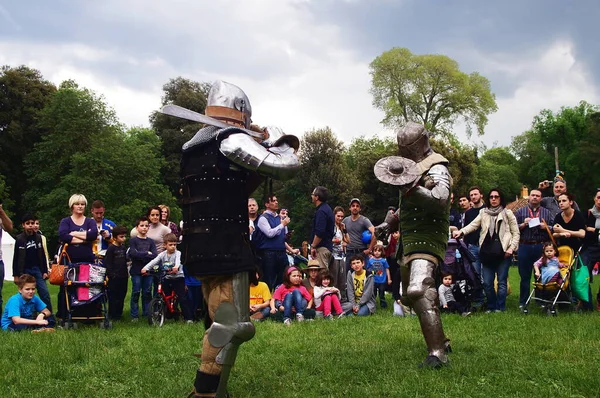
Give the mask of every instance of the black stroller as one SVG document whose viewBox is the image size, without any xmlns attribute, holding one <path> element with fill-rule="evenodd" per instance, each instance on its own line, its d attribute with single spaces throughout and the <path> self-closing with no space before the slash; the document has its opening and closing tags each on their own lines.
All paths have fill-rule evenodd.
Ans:
<svg viewBox="0 0 600 398">
<path fill-rule="evenodd" d="M 449 239 L 444 261 L 439 269 L 443 273 L 452 274 L 454 285 L 452 292 L 455 299 L 464 308 L 470 309 L 474 297 L 480 296 L 483 289 L 481 281 L 471 264 L 475 260 L 465 244 L 462 240 Z"/>
<path fill-rule="evenodd" d="M 108 312 L 107 307 L 108 301 L 107 290 L 106 269 L 102 266 L 96 264 L 80 263 L 71 263 L 65 272 L 64 279 L 66 306 L 66 318 L 63 325 L 65 329 L 73 328 L 77 328 L 77 321 L 90 322 L 94 323 L 100 321 L 99 326 L 104 329 L 112 329 L 112 324 L 108 317 Z"/>
</svg>

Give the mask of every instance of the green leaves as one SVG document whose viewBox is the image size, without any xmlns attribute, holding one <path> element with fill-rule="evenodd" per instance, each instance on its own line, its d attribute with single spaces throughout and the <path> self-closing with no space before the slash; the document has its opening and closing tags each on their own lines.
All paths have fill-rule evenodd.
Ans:
<svg viewBox="0 0 600 398">
<path fill-rule="evenodd" d="M 371 91 L 374 106 L 385 112 L 384 124 L 391 126 L 401 125 L 411 120 L 426 125 L 432 132 L 445 134 L 450 132 L 456 120 L 460 118 L 464 121 L 469 132 L 474 128 L 481 136 L 488 121 L 487 115 L 497 110 L 495 96 L 491 93 L 489 80 L 475 72 L 468 75 L 460 71 L 457 62 L 444 55 L 415 55 L 405 48 L 394 48 L 378 56 L 370 65 L 370 72 L 372 80 Z"/>
</svg>

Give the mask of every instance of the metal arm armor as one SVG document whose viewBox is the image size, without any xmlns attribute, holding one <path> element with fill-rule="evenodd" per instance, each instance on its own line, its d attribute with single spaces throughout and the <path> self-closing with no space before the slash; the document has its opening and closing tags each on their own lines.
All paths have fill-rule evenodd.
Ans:
<svg viewBox="0 0 600 398">
<path fill-rule="evenodd" d="M 265 148 L 248 135 L 239 133 L 241 134 L 232 134 L 221 142 L 219 150 L 226 157 L 235 164 L 249 170 L 255 171 L 260 174 L 269 177 L 280 180 L 286 180 L 291 178 L 295 175 L 301 165 L 294 149 L 284 142 L 279 143 L 276 147 Z"/>
<path fill-rule="evenodd" d="M 420 184 L 412 189 L 409 194 L 423 198 L 423 201 L 431 205 L 436 205 L 442 207 L 442 208 L 446 206 L 450 197 L 451 179 L 449 172 L 446 166 L 442 164 L 436 164 L 429 169 L 429 170 L 421 180 Z"/>
</svg>

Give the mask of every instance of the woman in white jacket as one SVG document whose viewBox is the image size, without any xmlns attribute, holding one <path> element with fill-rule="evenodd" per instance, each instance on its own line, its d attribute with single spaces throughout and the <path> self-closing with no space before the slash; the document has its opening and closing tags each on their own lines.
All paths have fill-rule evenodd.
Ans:
<svg viewBox="0 0 600 398">
<path fill-rule="evenodd" d="M 460 230 L 453 232 L 453 237 L 457 238 L 475 231 L 481 227 L 481 231 L 479 239 L 483 278 L 487 301 L 488 312 L 496 312 L 505 311 L 506 305 L 508 271 L 513 253 L 518 249 L 520 234 L 516 218 L 511 210 L 505 209 L 504 197 L 498 188 L 492 188 L 488 194 L 489 207 L 481 210 L 479 214 L 471 223 Z M 498 278 L 498 290 L 497 295 L 494 287 L 494 280 Z"/>
</svg>

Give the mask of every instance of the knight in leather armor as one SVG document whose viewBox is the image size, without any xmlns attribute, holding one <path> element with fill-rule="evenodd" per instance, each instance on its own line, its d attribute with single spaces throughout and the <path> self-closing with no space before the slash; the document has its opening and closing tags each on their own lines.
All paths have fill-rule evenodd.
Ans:
<svg viewBox="0 0 600 398">
<path fill-rule="evenodd" d="M 399 210 L 395 213 L 389 213 L 383 224 L 377 227 L 376 231 L 393 232 L 400 229 L 402 236 L 403 254 L 401 269 L 402 275 L 403 303 L 412 307 L 418 316 L 429 354 L 421 366 L 435 368 L 448 364 L 447 353 L 450 349 L 449 342 L 444 333 L 437 304 L 438 295 L 435 283 L 435 270 L 444 258 L 449 232 L 449 211 L 452 180 L 448 170 L 448 160 L 431 149 L 429 145 L 429 132 L 421 125 L 410 122 L 396 133 L 400 157 L 396 156 L 382 159 L 375 165 L 375 174 L 380 181 L 399 186 L 401 192 Z"/>
<path fill-rule="evenodd" d="M 227 379 L 240 345 L 253 337 L 255 330 L 249 319 L 249 273 L 254 270 L 255 261 L 249 242 L 247 201 L 250 195 L 266 178 L 285 179 L 292 177 L 299 167 L 297 154 L 298 139 L 273 127 L 261 129 L 251 124 L 252 108 L 246 95 L 238 86 L 218 80 L 210 87 L 205 116 L 173 105 L 164 106 L 163 113 L 210 124 L 199 130 L 193 138 L 184 144 L 181 164 L 183 225 L 182 260 L 189 274 L 201 279 L 204 297 L 208 307 L 207 326 L 202 345 L 201 363 L 196 375 L 194 390 L 190 396 L 226 396 Z"/>
</svg>

